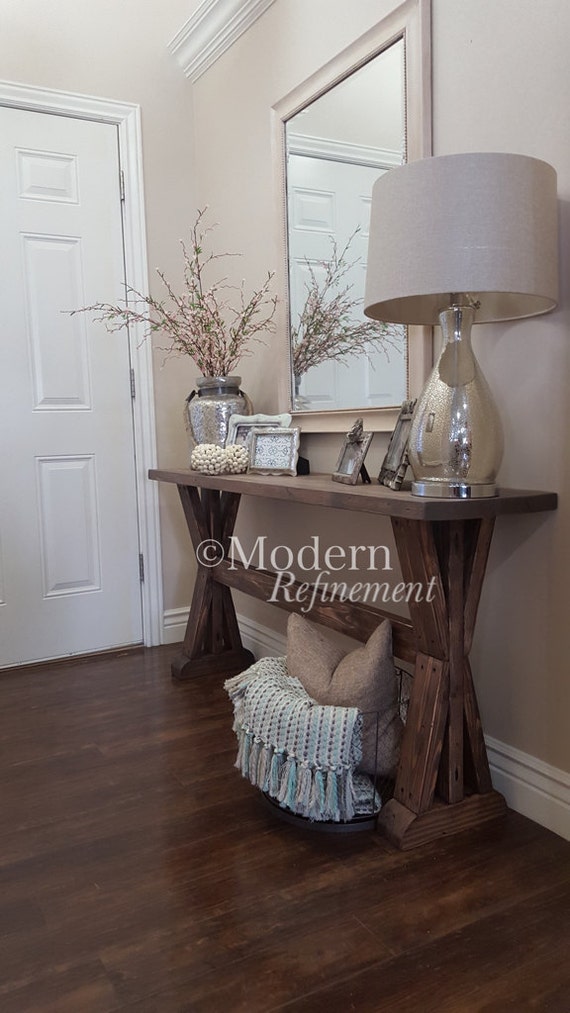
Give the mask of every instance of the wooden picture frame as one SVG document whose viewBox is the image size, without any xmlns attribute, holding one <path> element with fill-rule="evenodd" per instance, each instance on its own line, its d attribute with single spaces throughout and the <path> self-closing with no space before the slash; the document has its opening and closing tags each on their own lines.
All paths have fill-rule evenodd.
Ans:
<svg viewBox="0 0 570 1013">
<path fill-rule="evenodd" d="M 331 480 L 350 485 L 356 484 L 361 473 L 364 482 L 371 482 L 364 465 L 364 461 L 374 433 L 362 431 L 362 422 L 360 418 L 353 428 L 346 436 L 343 444 Z M 354 439 L 354 431 L 360 422 L 360 431 L 358 438 Z"/>
<path fill-rule="evenodd" d="M 249 447 L 250 457 L 248 473 L 263 475 L 296 475 L 296 469 L 299 451 L 300 433 L 300 427 L 261 427 L 251 429 Z"/>
<path fill-rule="evenodd" d="M 408 445 L 411 426 L 416 400 L 403 401 L 396 425 L 391 435 L 387 450 L 378 479 L 379 483 L 394 490 L 400 490 L 408 467 Z"/>
</svg>

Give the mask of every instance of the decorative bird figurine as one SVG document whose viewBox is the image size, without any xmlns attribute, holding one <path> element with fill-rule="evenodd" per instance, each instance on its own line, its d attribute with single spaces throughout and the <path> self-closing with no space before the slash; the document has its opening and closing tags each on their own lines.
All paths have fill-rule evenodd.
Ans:
<svg viewBox="0 0 570 1013">
<path fill-rule="evenodd" d="M 358 418 L 347 434 L 347 439 L 350 444 L 357 444 L 363 441 L 363 418 Z"/>
</svg>

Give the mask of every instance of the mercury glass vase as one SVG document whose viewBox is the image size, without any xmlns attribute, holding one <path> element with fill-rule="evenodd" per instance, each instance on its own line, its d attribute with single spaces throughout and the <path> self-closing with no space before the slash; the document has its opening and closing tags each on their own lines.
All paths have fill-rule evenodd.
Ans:
<svg viewBox="0 0 570 1013">
<path fill-rule="evenodd" d="M 229 419 L 233 414 L 250 415 L 254 410 L 248 395 L 240 390 L 241 376 L 227 376 L 225 377 L 201 377 L 196 380 L 196 389 L 186 399 L 184 413 L 191 451 L 198 444 L 209 443 L 224 447 L 228 436 Z"/>
<path fill-rule="evenodd" d="M 416 495 L 449 498 L 470 498 L 496 496 L 495 479 L 503 456 L 503 437 L 500 417 L 489 387 L 476 360 L 471 343 L 471 329 L 475 311 L 472 305 L 450 307 L 439 315 L 443 336 L 443 344 L 440 356 L 417 403 L 410 432 L 409 456 L 414 478 L 411 491 Z"/>
</svg>

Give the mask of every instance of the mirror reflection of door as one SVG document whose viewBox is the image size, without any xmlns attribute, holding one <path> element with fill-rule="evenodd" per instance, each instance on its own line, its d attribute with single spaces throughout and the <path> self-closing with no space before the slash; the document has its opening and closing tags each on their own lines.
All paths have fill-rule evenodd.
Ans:
<svg viewBox="0 0 570 1013">
<path fill-rule="evenodd" d="M 366 320 L 360 307 L 364 292 L 369 219 L 372 185 L 382 173 L 405 161 L 404 42 L 399 40 L 288 120 L 286 124 L 289 266 L 291 327 L 297 326 L 308 292 L 312 273 L 318 284 L 335 243 L 339 253 L 351 238 L 345 261 L 351 265 L 340 286 L 350 286 L 349 298 L 359 304 L 354 310 L 355 318 Z M 366 352 L 343 356 L 341 362 L 329 358 L 292 379 L 294 408 L 301 411 L 388 407 L 399 405 L 407 395 L 407 342 L 405 328 L 391 328 L 388 342 L 368 344 Z"/>
</svg>

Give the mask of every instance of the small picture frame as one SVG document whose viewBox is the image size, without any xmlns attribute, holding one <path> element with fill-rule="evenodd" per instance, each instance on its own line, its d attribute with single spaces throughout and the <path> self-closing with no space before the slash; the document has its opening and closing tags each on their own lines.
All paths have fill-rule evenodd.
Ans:
<svg viewBox="0 0 570 1013">
<path fill-rule="evenodd" d="M 286 428 L 290 427 L 292 419 L 292 415 L 287 413 L 276 415 L 256 414 L 247 416 L 241 415 L 234 415 L 230 416 L 228 427 L 228 434 L 226 442 L 226 446 L 235 445 L 248 445 L 251 432 L 253 428 L 276 428 L 274 427 Z"/>
<path fill-rule="evenodd" d="M 250 457 L 248 473 L 263 475 L 296 475 L 296 469 L 299 450 L 300 427 L 256 427 L 251 430 L 249 446 Z"/>
<path fill-rule="evenodd" d="M 402 404 L 396 425 L 391 435 L 387 451 L 378 478 L 378 482 L 396 491 L 401 488 L 408 466 L 408 445 L 411 426 L 416 400 L 408 400 Z"/>
<path fill-rule="evenodd" d="M 373 432 L 363 432 L 362 427 L 362 420 L 359 419 L 346 436 L 338 458 L 331 480 L 351 485 L 356 484 L 361 473 L 364 482 L 371 482 L 364 466 L 364 460 L 373 436 Z"/>
</svg>

